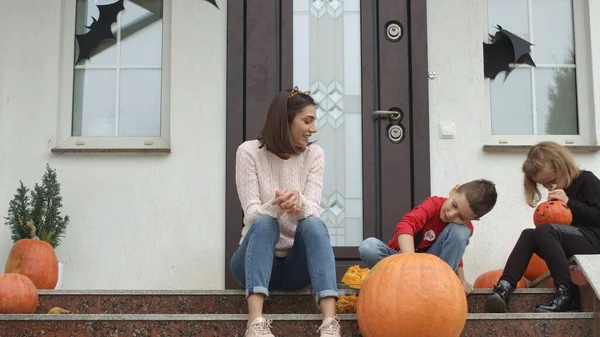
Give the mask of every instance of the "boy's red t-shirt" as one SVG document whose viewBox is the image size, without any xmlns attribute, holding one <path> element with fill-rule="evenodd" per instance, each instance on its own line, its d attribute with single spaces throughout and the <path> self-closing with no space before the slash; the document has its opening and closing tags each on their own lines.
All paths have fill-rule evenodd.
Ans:
<svg viewBox="0 0 600 337">
<path fill-rule="evenodd" d="M 388 242 L 388 246 L 394 250 L 399 251 L 398 238 L 400 234 L 411 234 L 415 239 L 415 252 L 425 252 L 437 239 L 439 235 L 448 224 L 440 220 L 440 211 L 443 204 L 447 198 L 445 197 L 432 196 L 427 198 L 421 203 L 404 216 L 396 226 L 396 230 L 392 239 Z M 469 227 L 472 236 L 474 229 L 471 222 L 464 224 Z M 462 258 L 459 265 L 459 268 L 463 266 Z"/>
</svg>

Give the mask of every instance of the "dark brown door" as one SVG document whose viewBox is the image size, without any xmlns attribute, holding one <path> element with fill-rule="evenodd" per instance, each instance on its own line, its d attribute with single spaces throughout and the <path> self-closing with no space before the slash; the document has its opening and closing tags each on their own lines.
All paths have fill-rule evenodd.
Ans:
<svg viewBox="0 0 600 337">
<path fill-rule="evenodd" d="M 298 85 L 301 90 L 312 90 L 313 97 L 319 102 L 317 143 L 324 148 L 326 155 L 326 168 L 321 217 L 328 224 L 338 265 L 338 280 L 348 266 L 359 263 L 358 245 L 362 239 L 373 236 L 388 242 L 399 219 L 430 193 L 427 45 L 425 0 L 242 0 L 228 2 L 227 100 L 226 288 L 238 288 L 229 271 L 229 261 L 239 242 L 242 223 L 242 216 L 235 185 L 235 151 L 242 142 L 256 137 L 262 126 L 270 101 L 280 90 Z"/>
</svg>

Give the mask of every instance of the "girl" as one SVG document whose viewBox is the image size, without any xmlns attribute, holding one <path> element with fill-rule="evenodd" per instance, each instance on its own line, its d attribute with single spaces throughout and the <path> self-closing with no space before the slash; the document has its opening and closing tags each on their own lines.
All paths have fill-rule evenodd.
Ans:
<svg viewBox="0 0 600 337">
<path fill-rule="evenodd" d="M 578 286 L 572 283 L 569 270 L 568 259 L 576 254 L 600 254 L 600 181 L 591 171 L 579 170 L 571 153 L 564 147 L 555 142 L 542 142 L 531 148 L 523 165 L 525 198 L 528 204 L 533 208 L 541 200 L 538 184 L 548 189 L 548 200 L 559 200 L 565 202 L 571 210 L 573 216 L 572 225 L 543 224 L 533 229 L 524 229 L 507 261 L 503 274 L 486 302 L 486 312 L 506 312 L 509 299 L 518 281 L 522 277 L 533 254 L 537 254 L 545 261 L 554 280 L 557 290 L 550 303 L 536 306 L 536 312 L 555 312 L 578 311 L 580 307 Z"/>
<path fill-rule="evenodd" d="M 230 269 L 236 281 L 246 289 L 249 315 L 245 337 L 274 337 L 270 330 L 271 322 L 262 317 L 263 302 L 271 290 L 297 290 L 311 284 L 315 292 L 315 299 L 323 314 L 323 322 L 319 329 L 322 337 L 341 337 L 339 319 L 335 316 L 336 302 L 339 297 L 337 289 L 334 255 L 326 225 L 319 217 L 324 168 L 324 151 L 317 145 L 308 141 L 316 131 L 316 103 L 308 93 L 301 92 L 296 88 L 279 92 L 270 105 L 264 126 L 257 140 L 247 141 L 240 145 L 236 154 L 236 185 L 242 209 L 244 213 L 242 235 L 239 247 L 231 258 Z"/>
</svg>

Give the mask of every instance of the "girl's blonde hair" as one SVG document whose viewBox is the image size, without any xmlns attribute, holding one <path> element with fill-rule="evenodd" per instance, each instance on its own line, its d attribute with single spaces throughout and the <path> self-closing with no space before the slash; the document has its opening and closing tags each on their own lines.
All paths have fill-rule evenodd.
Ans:
<svg viewBox="0 0 600 337">
<path fill-rule="evenodd" d="M 541 199 L 541 194 L 538 188 L 538 184 L 534 181 L 534 177 L 538 175 L 546 166 L 555 171 L 556 175 L 555 188 L 560 189 L 564 189 L 568 188 L 579 174 L 579 169 L 571 152 L 565 147 L 557 143 L 549 141 L 544 141 L 535 145 L 528 151 L 527 158 L 521 167 L 524 174 L 524 191 L 527 204 L 534 208 Z"/>
</svg>

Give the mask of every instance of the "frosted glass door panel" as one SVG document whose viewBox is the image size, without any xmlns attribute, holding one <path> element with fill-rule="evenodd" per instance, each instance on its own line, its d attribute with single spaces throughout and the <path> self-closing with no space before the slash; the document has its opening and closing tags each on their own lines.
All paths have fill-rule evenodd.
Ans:
<svg viewBox="0 0 600 337">
<path fill-rule="evenodd" d="M 363 239 L 362 135 L 361 86 L 361 42 L 360 0 L 294 0 L 293 11 L 293 82 L 302 90 L 310 90 L 317 103 L 318 131 L 312 139 L 324 149 L 326 158 L 324 184 L 321 208 L 321 217 L 328 227 L 333 246 L 358 246 Z"/>
</svg>

